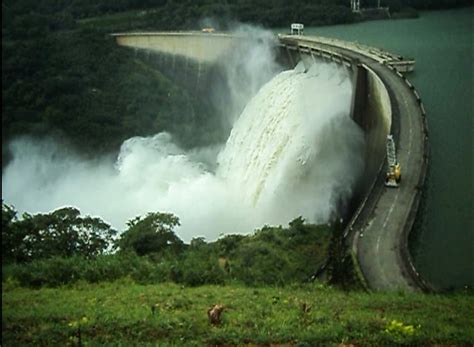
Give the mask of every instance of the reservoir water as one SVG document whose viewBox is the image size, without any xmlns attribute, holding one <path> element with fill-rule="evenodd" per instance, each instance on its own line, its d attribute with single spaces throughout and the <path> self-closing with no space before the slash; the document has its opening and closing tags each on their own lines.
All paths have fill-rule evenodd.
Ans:
<svg viewBox="0 0 474 347">
<path fill-rule="evenodd" d="M 426 279 L 438 287 L 446 289 L 474 285 L 474 260 L 473 185 L 473 72 L 474 68 L 473 51 L 473 29 L 474 7 L 455 10 L 424 12 L 416 19 L 391 20 L 375 21 L 346 25 L 311 28 L 305 28 L 305 35 L 316 35 L 358 42 L 416 59 L 415 71 L 407 76 L 419 91 L 427 112 L 430 138 L 431 154 L 430 165 L 423 206 L 416 225 L 413 255 L 417 268 Z"/>
</svg>

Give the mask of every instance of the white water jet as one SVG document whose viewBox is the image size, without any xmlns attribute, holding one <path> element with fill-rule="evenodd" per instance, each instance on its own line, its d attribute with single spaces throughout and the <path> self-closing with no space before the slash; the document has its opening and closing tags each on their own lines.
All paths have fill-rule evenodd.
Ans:
<svg viewBox="0 0 474 347">
<path fill-rule="evenodd" d="M 227 233 L 248 233 L 265 224 L 285 224 L 300 215 L 312 222 L 323 223 L 335 215 L 339 202 L 349 198 L 363 165 L 363 133 L 349 117 L 351 94 L 351 84 L 346 69 L 330 64 L 316 64 L 306 74 L 297 69 L 280 73 L 260 89 L 256 96 L 252 98 L 235 124 L 226 145 L 219 154 L 217 171 L 211 173 L 199 159 L 210 154 L 216 156 L 217 148 L 196 149 L 188 153 L 175 145 L 169 134 L 161 133 L 151 137 L 134 137 L 124 142 L 116 162 L 83 161 L 73 154 L 65 154 L 58 144 L 21 137 L 11 143 L 14 158 L 2 175 L 3 197 L 7 203 L 12 204 L 20 211 L 47 212 L 66 205 L 77 206 L 82 213 L 101 217 L 119 230 L 124 230 L 126 221 L 134 217 L 151 211 L 172 212 L 180 218 L 182 226 L 176 232 L 185 241 L 201 236 L 211 240 Z"/>
<path fill-rule="evenodd" d="M 363 164 L 361 153 L 363 146 L 363 133 L 349 117 L 351 94 L 351 84 L 346 70 L 335 65 L 321 64 L 314 65 L 304 74 L 298 65 L 295 70 L 282 72 L 260 90 L 257 96 L 251 100 L 235 125 L 224 149 L 219 155 L 219 175 L 226 178 L 232 185 L 241 187 L 242 196 L 247 203 L 269 216 L 274 223 L 282 223 L 301 214 L 310 221 L 323 223 L 336 213 L 339 201 L 349 200 L 352 189 L 362 170 Z"/>
</svg>

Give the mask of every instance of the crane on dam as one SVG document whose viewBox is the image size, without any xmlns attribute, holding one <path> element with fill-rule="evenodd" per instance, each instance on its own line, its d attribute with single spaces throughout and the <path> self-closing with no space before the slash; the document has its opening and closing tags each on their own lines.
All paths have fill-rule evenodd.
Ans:
<svg viewBox="0 0 474 347">
<path fill-rule="evenodd" d="M 393 135 L 389 134 L 387 137 L 386 146 L 387 158 L 388 166 L 386 175 L 385 184 L 388 187 L 398 187 L 401 179 L 401 169 L 397 159 L 396 152 L 395 141 L 394 143 Z"/>
</svg>

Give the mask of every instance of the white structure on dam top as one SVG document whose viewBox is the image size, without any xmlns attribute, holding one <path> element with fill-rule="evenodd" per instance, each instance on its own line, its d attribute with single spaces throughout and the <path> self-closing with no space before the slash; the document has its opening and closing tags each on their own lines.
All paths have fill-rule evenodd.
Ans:
<svg viewBox="0 0 474 347">
<path fill-rule="evenodd" d="M 360 12 L 360 0 L 351 0 L 351 8 L 353 12 Z"/>
<path fill-rule="evenodd" d="M 291 34 L 294 35 L 303 35 L 304 33 L 304 25 L 300 23 L 292 23 L 291 26 Z"/>
</svg>

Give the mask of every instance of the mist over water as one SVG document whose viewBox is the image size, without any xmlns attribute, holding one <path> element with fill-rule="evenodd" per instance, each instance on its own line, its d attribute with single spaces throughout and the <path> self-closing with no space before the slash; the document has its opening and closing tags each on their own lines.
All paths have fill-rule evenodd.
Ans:
<svg viewBox="0 0 474 347">
<path fill-rule="evenodd" d="M 215 100 L 226 100 L 225 104 L 218 105 L 222 112 L 231 124 L 235 122 L 250 99 L 257 94 L 260 88 L 279 72 L 285 70 L 276 63 L 275 54 L 275 48 L 277 45 L 277 38 L 270 32 L 247 25 L 239 25 L 234 31 L 235 35 L 239 37 L 245 38 L 224 58 L 220 64 L 225 72 L 227 87 L 231 98 L 223 98 L 219 90 L 213 90 L 212 95 Z"/>
<path fill-rule="evenodd" d="M 76 206 L 85 214 L 99 216 L 119 230 L 124 230 L 126 221 L 134 217 L 151 211 L 172 212 L 182 221 L 177 233 L 185 241 L 201 236 L 211 240 L 228 233 L 248 233 L 265 224 L 275 225 L 287 223 L 300 215 L 312 222 L 323 223 L 337 216 L 337 210 L 350 196 L 363 167 L 363 133 L 349 117 L 352 88 L 348 72 L 342 67 L 325 63 L 314 64 L 305 74 L 301 66 L 278 74 L 270 80 L 269 75 L 278 69 L 271 60 L 269 69 L 262 69 L 262 64 L 252 61 L 244 70 L 255 75 L 255 96 L 236 96 L 236 106 L 251 97 L 240 116 L 236 119 L 227 143 L 221 147 L 201 148 L 185 151 L 175 144 L 170 134 L 160 133 L 150 137 L 134 137 L 124 142 L 116 160 L 85 161 L 50 140 L 40 141 L 25 137 L 16 139 L 10 144 L 14 158 L 2 175 L 3 199 L 21 212 L 47 212 L 63 206 Z M 257 86 L 268 80 L 258 91 Z M 258 47 L 265 52 L 270 48 Z"/>
</svg>

